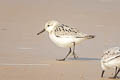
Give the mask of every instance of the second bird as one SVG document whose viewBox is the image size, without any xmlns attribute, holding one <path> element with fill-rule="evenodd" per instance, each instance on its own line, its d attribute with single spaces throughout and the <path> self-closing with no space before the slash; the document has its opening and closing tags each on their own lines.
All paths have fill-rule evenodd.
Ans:
<svg viewBox="0 0 120 80">
<path fill-rule="evenodd" d="M 66 56 L 62 59 L 56 59 L 59 61 L 64 61 L 70 54 L 71 52 L 76 60 L 77 57 L 75 53 L 75 45 L 76 45 L 80 43 L 82 42 L 80 41 L 82 41 L 94 38 L 96 36 L 92 35 L 89 35 L 81 32 L 77 29 L 73 27 L 70 27 L 66 25 L 59 23 L 58 21 L 52 20 L 53 21 L 49 21 L 45 24 L 45 28 L 41 31 L 38 33 L 36 34 L 38 35 L 46 31 L 49 33 L 49 36 L 52 41 L 58 46 L 60 47 L 69 48 L 69 51 Z"/>
</svg>

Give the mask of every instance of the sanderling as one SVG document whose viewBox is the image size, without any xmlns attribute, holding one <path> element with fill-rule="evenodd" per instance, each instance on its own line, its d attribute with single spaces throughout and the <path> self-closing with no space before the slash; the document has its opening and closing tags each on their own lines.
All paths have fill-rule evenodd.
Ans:
<svg viewBox="0 0 120 80">
<path fill-rule="evenodd" d="M 60 59 L 56 59 L 59 61 L 63 61 L 68 57 L 71 52 L 72 52 L 73 56 L 74 56 L 75 60 L 77 57 L 75 53 L 75 45 L 80 43 L 81 41 L 94 38 L 96 36 L 92 35 L 85 34 L 81 32 L 75 28 L 71 27 L 70 27 L 66 25 L 59 23 L 58 21 L 52 20 L 53 21 L 48 21 L 45 25 L 45 29 L 44 29 L 40 32 L 36 34 L 38 35 L 44 32 L 44 31 L 48 31 L 50 39 L 58 46 L 60 47 L 64 47 L 69 48 L 69 52 L 68 53 L 65 57 L 66 58 Z M 73 51 L 72 51 L 72 47 L 73 47 Z"/>
<path fill-rule="evenodd" d="M 119 47 L 115 47 L 111 48 L 105 51 L 103 56 L 102 57 L 101 62 L 101 66 L 103 70 L 101 76 L 102 78 L 105 71 L 106 70 L 111 68 L 115 68 L 116 72 L 115 70 L 115 74 L 113 78 L 117 78 L 117 74 L 119 73 L 120 69 L 120 48 Z M 117 69 L 118 67 L 118 71 Z"/>
</svg>

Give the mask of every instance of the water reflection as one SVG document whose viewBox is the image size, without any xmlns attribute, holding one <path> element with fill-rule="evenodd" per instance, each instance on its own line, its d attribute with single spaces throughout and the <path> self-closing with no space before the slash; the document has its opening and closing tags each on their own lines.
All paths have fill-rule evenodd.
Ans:
<svg viewBox="0 0 120 80">
<path fill-rule="evenodd" d="M 80 58 L 82 57 L 75 59 L 77 60 L 84 60 L 89 61 L 87 60 L 92 61 L 100 61 L 100 58 L 86 58 L 88 57 Z M 71 60 L 76 60 L 73 58 L 68 58 Z"/>
</svg>

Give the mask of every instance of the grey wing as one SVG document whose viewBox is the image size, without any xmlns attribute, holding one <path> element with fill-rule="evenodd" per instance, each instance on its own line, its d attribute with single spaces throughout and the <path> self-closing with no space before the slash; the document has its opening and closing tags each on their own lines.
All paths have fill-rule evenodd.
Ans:
<svg viewBox="0 0 120 80">
<path fill-rule="evenodd" d="M 101 57 L 106 61 L 110 61 L 118 57 L 120 57 L 120 48 L 118 47 L 113 47 L 115 48 L 111 48 L 105 51 L 103 56 Z"/>
<path fill-rule="evenodd" d="M 72 28 L 66 25 L 62 24 L 58 26 L 57 26 L 55 30 L 55 34 L 57 37 L 61 37 L 72 38 L 83 38 L 88 34 L 86 34 L 79 32 L 79 30 L 75 28 Z"/>
<path fill-rule="evenodd" d="M 109 49 L 105 51 L 104 50 L 104 54 L 111 55 L 118 55 L 119 54 L 120 56 L 120 48 L 118 47 L 114 47 Z"/>
</svg>

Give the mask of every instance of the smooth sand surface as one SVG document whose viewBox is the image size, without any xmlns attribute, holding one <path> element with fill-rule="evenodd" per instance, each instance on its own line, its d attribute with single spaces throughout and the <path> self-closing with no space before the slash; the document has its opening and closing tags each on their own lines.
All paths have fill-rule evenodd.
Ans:
<svg viewBox="0 0 120 80">
<path fill-rule="evenodd" d="M 99 61 L 102 55 L 104 50 L 115 46 L 120 46 L 120 36 L 119 38 L 120 30 L 120 0 L 0 0 L 0 80 L 109 80 L 108 77 L 112 77 L 114 71 L 112 70 L 106 72 L 104 78 L 102 79 L 100 78 L 101 72 L 100 61 Z M 56 59 L 62 58 L 67 54 L 68 50 L 68 49 L 61 48 L 57 47 L 54 43 L 52 43 L 48 36 L 47 32 L 42 34 L 39 36 L 35 35 L 44 28 L 44 24 L 49 20 L 57 20 L 62 23 L 78 28 L 80 31 L 85 33 L 90 34 L 96 35 L 97 36 L 93 39 L 86 41 L 85 41 L 78 46 L 76 46 L 76 53 L 79 57 L 79 59 L 77 60 L 72 59 L 72 55 L 67 61 L 63 62 L 56 61 Z"/>
<path fill-rule="evenodd" d="M 97 66 L 99 65 L 97 61 L 82 61 L 76 60 L 61 62 L 56 61 L 52 61 L 48 60 L 50 61 L 39 62 L 41 63 L 38 63 L 42 65 L 15 65 L 17 66 L 10 64 L 12 65 L 0 65 L 0 78 L 5 80 L 17 80 L 15 79 L 20 80 L 34 80 L 32 79 L 39 80 L 100 80 L 99 73 L 100 75 L 100 68 Z M 97 67 L 99 68 L 94 68 Z"/>
<path fill-rule="evenodd" d="M 0 64 L 0 79 L 3 80 L 34 80 L 32 79 L 39 80 L 113 80 L 115 79 L 111 79 L 106 75 L 105 74 L 104 78 L 100 78 L 101 71 L 99 66 L 99 62 L 98 61 L 90 60 L 79 60 L 81 61 L 77 60 L 67 61 L 64 62 L 60 61 L 62 62 L 56 61 L 49 61 L 51 60 L 47 61 L 48 60 L 44 61 L 40 61 L 40 63 L 38 64 L 34 64 L 36 63 L 29 65 L 31 64 L 15 64 L 17 65 L 13 64 Z M 113 76 L 112 74 L 108 76 Z M 118 80 L 117 78 L 116 80 Z"/>
</svg>

